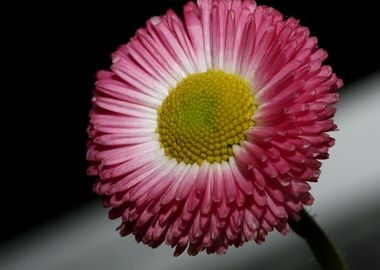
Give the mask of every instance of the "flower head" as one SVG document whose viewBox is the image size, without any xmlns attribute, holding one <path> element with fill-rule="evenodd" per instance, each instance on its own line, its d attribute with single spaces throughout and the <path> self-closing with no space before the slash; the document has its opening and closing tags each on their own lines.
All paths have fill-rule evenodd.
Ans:
<svg viewBox="0 0 380 270">
<path fill-rule="evenodd" d="M 156 248 L 164 241 L 175 248 L 175 256 L 187 249 L 189 254 L 194 255 L 204 250 L 210 253 L 224 253 L 230 245 L 240 246 L 249 239 L 262 243 L 267 233 L 275 229 L 284 234 L 288 231 L 287 218 L 297 219 L 302 206 L 312 204 L 313 200 L 308 182 L 317 180 L 320 174 L 321 160 L 328 157 L 328 150 L 335 142 L 326 132 L 337 129 L 332 119 L 335 112 L 333 105 L 338 101 L 338 94 L 334 91 L 343 85 L 330 68 L 321 64 L 328 54 L 318 47 L 316 38 L 308 36 L 310 31 L 293 18 L 286 19 L 272 7 L 260 6 L 249 0 L 201 0 L 184 5 L 184 22 L 170 9 L 165 16 L 151 18 L 144 29 L 140 29 L 128 44 L 121 46 L 112 56 L 113 64 L 110 71 L 98 72 L 90 119 L 88 152 L 89 174 L 100 176 L 93 189 L 103 198 L 105 207 L 110 207 L 109 218 L 121 218 L 120 232 L 122 236 L 133 233 L 137 240 Z"/>
</svg>

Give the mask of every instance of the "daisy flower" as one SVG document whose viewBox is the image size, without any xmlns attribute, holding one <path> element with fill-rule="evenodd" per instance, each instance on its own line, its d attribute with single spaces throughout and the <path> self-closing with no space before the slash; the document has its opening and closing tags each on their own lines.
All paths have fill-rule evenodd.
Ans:
<svg viewBox="0 0 380 270">
<path fill-rule="evenodd" d="M 118 229 L 122 236 L 133 233 L 136 239 L 152 247 L 156 247 L 165 242 L 175 248 L 175 256 L 186 250 L 191 256 L 205 250 L 209 253 L 225 253 L 230 245 L 238 247 L 251 239 L 261 244 L 269 232 L 275 229 L 285 235 L 289 230 L 288 219 L 299 219 L 299 210 L 313 202 L 308 182 L 316 182 L 320 174 L 321 160 L 328 158 L 328 150 L 335 142 L 326 132 L 337 129 L 332 119 L 335 112 L 333 105 L 339 100 L 336 91 L 342 84 L 330 67 L 321 65 L 328 54 L 317 46 L 317 39 L 310 36 L 309 30 L 293 18 L 286 19 L 276 10 L 248 0 L 199 0 L 185 4 L 183 11 L 183 20 L 170 9 L 165 16 L 149 18 L 145 28 L 139 29 L 129 43 L 121 46 L 113 53 L 111 71 L 100 71 L 97 76 L 88 131 L 90 139 L 88 145 L 89 174 L 99 176 L 93 190 L 103 198 L 105 207 L 111 208 L 109 215 L 110 219 L 121 218 L 121 224 Z"/>
</svg>

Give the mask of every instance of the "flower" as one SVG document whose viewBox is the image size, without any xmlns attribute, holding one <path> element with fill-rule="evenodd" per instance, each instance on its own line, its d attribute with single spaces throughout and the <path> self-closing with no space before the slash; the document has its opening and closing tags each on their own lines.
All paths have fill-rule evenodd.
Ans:
<svg viewBox="0 0 380 270">
<path fill-rule="evenodd" d="M 318 47 L 316 38 L 310 37 L 308 28 L 300 26 L 294 18 L 286 19 L 272 7 L 260 6 L 249 0 L 200 0 L 196 3 L 188 2 L 184 7 L 184 22 L 170 9 L 165 16 L 151 18 L 144 29 L 139 29 L 129 43 L 118 48 L 112 57 L 111 71 L 98 72 L 90 118 L 88 152 L 89 174 L 100 176 L 93 189 L 103 198 L 105 207 L 110 207 L 109 218 L 121 218 L 120 234 L 124 236 L 133 233 L 138 241 L 157 248 L 163 241 L 175 248 L 175 256 L 187 249 L 191 256 L 205 250 L 209 253 L 225 253 L 229 245 L 240 246 L 249 240 L 264 242 L 266 234 L 274 229 L 285 235 L 288 231 L 288 218 L 299 219 L 299 210 L 313 202 L 308 182 L 317 181 L 320 174 L 321 160 L 328 158 L 328 150 L 335 142 L 326 132 L 336 130 L 333 117 L 338 96 L 335 92 L 342 84 L 329 66 L 321 66 L 328 54 Z"/>
</svg>

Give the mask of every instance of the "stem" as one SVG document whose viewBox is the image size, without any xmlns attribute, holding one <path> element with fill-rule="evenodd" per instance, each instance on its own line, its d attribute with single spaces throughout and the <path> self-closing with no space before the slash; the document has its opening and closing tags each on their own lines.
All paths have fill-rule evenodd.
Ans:
<svg viewBox="0 0 380 270">
<path fill-rule="evenodd" d="M 324 270 L 345 270 L 346 268 L 344 264 L 342 259 L 331 241 L 325 233 L 312 217 L 304 210 L 300 210 L 301 220 L 297 222 L 298 221 L 289 220 L 289 224 L 292 229 L 301 237 L 305 239 L 308 245 L 312 251 L 316 259 Z"/>
</svg>

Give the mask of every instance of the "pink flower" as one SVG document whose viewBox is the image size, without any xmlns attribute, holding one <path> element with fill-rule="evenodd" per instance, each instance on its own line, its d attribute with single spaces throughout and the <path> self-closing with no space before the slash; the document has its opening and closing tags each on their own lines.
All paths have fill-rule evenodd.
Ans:
<svg viewBox="0 0 380 270">
<path fill-rule="evenodd" d="M 121 218 L 120 234 L 124 236 L 133 233 L 138 241 L 157 248 L 163 241 L 175 248 L 175 255 L 179 255 L 187 248 L 190 256 L 205 250 L 209 253 L 225 253 L 230 245 L 240 246 L 249 239 L 261 243 L 274 228 L 284 235 L 288 232 L 287 218 L 297 219 L 299 210 L 313 202 L 308 182 L 317 181 L 320 174 L 321 160 L 328 158 L 328 150 L 335 142 L 326 132 L 337 129 L 333 121 L 338 94 L 334 91 L 343 85 L 329 66 L 321 66 L 328 54 L 317 46 L 317 39 L 309 36 L 309 30 L 293 18 L 286 19 L 276 10 L 248 0 L 200 0 L 196 3 L 190 2 L 184 6 L 184 22 L 170 9 L 165 16 L 151 18 L 144 29 L 140 29 L 128 44 L 122 46 L 112 55 L 113 63 L 111 70 L 98 72 L 90 119 L 88 153 L 89 166 L 88 174 L 100 176 L 93 189 L 103 198 L 105 207 L 110 207 L 109 218 Z"/>
</svg>

